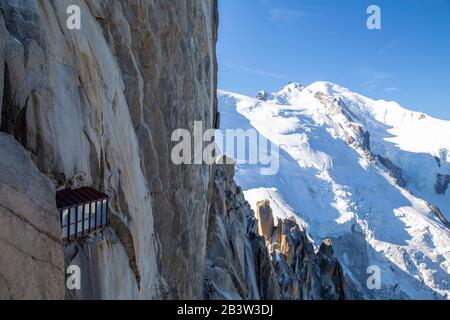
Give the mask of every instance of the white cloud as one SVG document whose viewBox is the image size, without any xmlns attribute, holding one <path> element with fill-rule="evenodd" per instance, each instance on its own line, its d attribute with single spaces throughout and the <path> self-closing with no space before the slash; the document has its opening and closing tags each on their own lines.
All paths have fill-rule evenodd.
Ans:
<svg viewBox="0 0 450 320">
<path fill-rule="evenodd" d="M 275 78 L 284 79 L 288 78 L 287 77 L 283 75 L 269 72 L 259 69 L 254 69 L 243 66 L 230 64 L 226 63 L 221 64 L 221 65 L 228 68 L 242 71 L 259 75 L 264 76 Z"/>
<path fill-rule="evenodd" d="M 269 12 L 269 16 L 270 21 L 277 22 L 283 22 L 291 20 L 305 15 L 304 12 L 297 10 L 289 10 L 277 8 L 275 9 L 271 9 Z"/>
<path fill-rule="evenodd" d="M 361 74 L 363 79 L 362 86 L 370 91 L 377 91 L 382 90 L 386 92 L 394 92 L 401 91 L 397 87 L 390 85 L 390 83 L 392 78 L 391 74 L 384 72 L 374 70 L 370 69 L 361 69 L 357 71 Z"/>
<path fill-rule="evenodd" d="M 364 76 L 365 80 L 364 84 L 369 85 L 373 84 L 377 84 L 382 81 L 389 79 L 391 77 L 390 74 L 370 69 L 362 69 L 358 71 Z"/>
<path fill-rule="evenodd" d="M 396 87 L 389 87 L 385 88 L 385 91 L 388 92 L 396 92 L 400 91 L 400 89 Z"/>
</svg>

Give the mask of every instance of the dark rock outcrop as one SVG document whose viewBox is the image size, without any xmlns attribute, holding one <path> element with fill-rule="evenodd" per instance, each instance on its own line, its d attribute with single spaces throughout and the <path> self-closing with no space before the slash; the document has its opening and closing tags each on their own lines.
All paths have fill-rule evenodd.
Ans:
<svg viewBox="0 0 450 320">
<path fill-rule="evenodd" d="M 263 90 L 263 91 L 258 92 L 257 96 L 256 94 L 256 99 L 260 100 L 261 101 L 267 101 L 269 97 L 269 93 Z"/>
<path fill-rule="evenodd" d="M 438 174 L 437 173 L 435 188 L 436 193 L 439 194 L 445 194 L 447 190 L 450 183 L 450 175 Z"/>
<path fill-rule="evenodd" d="M 212 191 L 213 195 L 208 226 L 207 254 L 205 286 L 205 299 L 279 299 L 279 291 L 275 271 L 270 261 L 270 255 L 265 244 L 265 239 L 258 234 L 258 225 L 251 207 L 246 201 L 242 191 L 233 180 L 234 170 L 234 164 L 216 164 L 214 167 L 215 177 Z M 225 161 L 218 161 L 218 163 L 228 163 Z"/>
<path fill-rule="evenodd" d="M 267 199 L 256 203 L 256 218 L 258 222 L 258 233 L 264 237 L 266 241 L 272 242 L 272 234 L 274 230 L 274 219 L 271 207 L 270 208 L 270 203 Z"/>
<path fill-rule="evenodd" d="M 241 190 L 233 180 L 233 165 L 215 165 L 215 186 L 208 231 L 207 262 L 207 276 L 205 280 L 205 298 L 210 299 L 232 298 L 243 299 L 275 299 L 298 300 L 330 299 L 335 300 L 346 298 L 345 292 L 344 275 L 341 265 L 333 255 L 331 242 L 325 241 L 316 256 L 312 243 L 294 219 L 279 220 L 275 227 L 269 200 L 263 200 L 258 203 L 256 215 L 245 200 Z M 263 220 L 256 220 L 255 216 Z"/>
<path fill-rule="evenodd" d="M 334 256 L 334 252 L 332 246 L 331 240 L 327 239 L 322 242 L 322 243 L 317 254 L 317 260 L 320 270 L 320 291 L 321 295 L 324 299 L 331 300 L 342 300 L 346 298 L 345 289 L 345 282 L 344 273 L 341 265 L 338 260 Z"/>
<path fill-rule="evenodd" d="M 399 187 L 405 188 L 406 186 L 406 182 L 404 178 L 403 177 L 403 170 L 399 167 L 397 166 L 388 158 L 377 155 L 376 158 L 379 162 L 387 171 L 394 180 Z"/>
<path fill-rule="evenodd" d="M 431 212 L 435 214 L 435 215 L 446 227 L 450 229 L 450 223 L 446 218 L 440 209 L 440 208 L 433 204 L 429 202 L 427 202 L 427 205 Z"/>
<path fill-rule="evenodd" d="M 339 300 L 346 299 L 344 274 L 341 266 L 339 262 L 334 256 L 330 240 L 324 240 L 317 254 L 314 253 L 314 248 L 305 231 L 300 228 L 294 218 L 282 220 L 282 226 L 278 225 L 277 228 L 282 228 L 281 243 L 277 242 L 272 243 L 272 253 L 273 259 L 276 263 L 277 276 L 280 284 L 282 298 L 286 299 L 315 300 Z"/>
<path fill-rule="evenodd" d="M 19 299 L 62 299 L 64 295 L 64 269 L 59 218 L 54 200 L 55 192 L 50 180 L 37 169 L 31 160 L 28 153 L 16 142 L 10 136 L 0 133 L 0 260 L 0 300 Z"/>
</svg>

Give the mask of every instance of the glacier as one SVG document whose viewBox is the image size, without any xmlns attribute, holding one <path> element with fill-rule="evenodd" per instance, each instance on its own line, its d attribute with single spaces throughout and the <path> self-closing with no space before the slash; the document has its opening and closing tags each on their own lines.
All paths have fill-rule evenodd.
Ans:
<svg viewBox="0 0 450 320">
<path fill-rule="evenodd" d="M 325 237 L 332 239 L 336 255 L 343 265 L 348 285 L 357 297 L 368 299 L 450 299 L 450 223 L 450 191 L 448 187 L 450 180 L 450 122 L 433 118 L 423 113 L 411 111 L 392 101 L 374 100 L 333 83 L 320 81 L 305 87 L 297 83 L 291 83 L 278 92 L 272 93 L 261 91 L 256 98 L 220 90 L 218 95 L 222 134 L 228 129 L 253 129 L 279 148 L 279 170 L 274 176 L 260 175 L 259 165 L 236 164 L 236 181 L 242 188 L 248 201 L 254 210 L 258 200 L 269 199 L 275 216 L 282 218 L 295 216 L 317 247 Z M 381 287 L 373 290 L 367 284 L 372 266 L 378 267 L 381 272 Z M 222 150 L 230 157 L 229 150 Z"/>
</svg>

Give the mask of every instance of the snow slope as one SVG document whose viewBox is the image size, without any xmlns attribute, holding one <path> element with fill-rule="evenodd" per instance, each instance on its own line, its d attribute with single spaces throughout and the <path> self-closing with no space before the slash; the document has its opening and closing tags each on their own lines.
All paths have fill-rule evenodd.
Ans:
<svg viewBox="0 0 450 320">
<path fill-rule="evenodd" d="M 344 266 L 349 283 L 356 296 L 372 299 L 398 299 L 403 298 L 450 299 L 450 231 L 445 219 L 450 217 L 450 190 L 440 194 L 436 192 L 437 175 L 450 175 L 450 122 L 432 118 L 424 114 L 407 110 L 396 103 L 368 98 L 329 82 L 317 82 L 307 87 L 292 83 L 274 94 L 260 93 L 258 99 L 219 90 L 219 106 L 221 114 L 221 130 L 224 135 L 227 129 L 255 129 L 273 144 L 279 147 L 279 171 L 271 176 L 261 175 L 257 164 L 237 164 L 236 178 L 251 205 L 262 199 L 269 198 L 275 215 L 281 217 L 295 215 L 318 245 L 325 236 L 333 239 L 336 254 Z M 368 266 L 378 266 L 381 271 L 381 289 L 369 289 L 366 283 Z M 235 152 L 227 143 L 222 148 L 227 155 L 237 158 Z M 440 218 L 431 208 L 440 208 Z"/>
</svg>

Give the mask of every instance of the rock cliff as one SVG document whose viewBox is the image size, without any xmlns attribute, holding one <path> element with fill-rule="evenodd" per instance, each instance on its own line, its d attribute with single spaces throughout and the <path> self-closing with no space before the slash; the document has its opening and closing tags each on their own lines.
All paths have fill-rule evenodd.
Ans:
<svg viewBox="0 0 450 320">
<path fill-rule="evenodd" d="M 195 120 L 202 121 L 205 129 L 213 127 L 216 116 L 216 65 L 215 48 L 218 18 L 216 1 L 121 1 L 47 0 L 39 1 L 1 0 L 0 5 L 0 65 L 1 131 L 13 137 L 27 150 L 38 169 L 53 182 L 52 187 L 40 190 L 47 200 L 53 199 L 55 190 L 89 185 L 110 195 L 111 224 L 100 243 L 90 240 L 66 251 L 66 265 L 88 259 L 89 263 L 81 263 L 82 274 L 98 280 L 98 286 L 75 294 L 80 298 L 203 298 L 203 274 L 205 243 L 211 169 L 208 165 L 176 166 L 170 161 L 171 135 L 176 128 L 192 129 Z M 70 30 L 66 27 L 67 9 L 71 5 L 79 5 L 81 17 L 81 30 Z M 50 231 L 58 239 L 59 230 L 53 222 Z M 60 278 L 54 277 L 61 289 L 64 285 Z M 2 262 L 9 264 L 9 260 L 2 253 Z M 54 199 L 46 207 L 54 206 Z M 0 156 L 4 162 L 3 148 Z M 59 297 L 56 293 L 47 297 Z M 26 201 L 25 195 L 19 201 Z"/>
<path fill-rule="evenodd" d="M 202 121 L 204 129 L 216 128 L 219 123 L 216 94 L 217 68 L 215 49 L 218 23 L 217 1 L 210 0 L 89 1 L 85 0 L 0 0 L 0 228 L 0 299 L 207 299 L 230 298 L 257 299 L 342 298 L 341 268 L 325 248 L 316 255 L 304 232 L 290 221 L 279 222 L 275 229 L 269 203 L 265 201 L 259 212 L 260 224 L 233 180 L 233 167 L 221 165 L 176 165 L 171 162 L 172 132 L 180 127 L 193 132 L 194 121 Z M 108 227 L 103 232 L 63 246 L 54 191 L 84 187 L 92 187 L 110 196 L 110 214 Z M 70 264 L 81 267 L 81 291 L 65 289 L 65 270 Z M 67 9 L 71 4 L 80 7 L 81 30 L 69 30 L 66 25 Z"/>
<path fill-rule="evenodd" d="M 31 160 L 28 153 L 15 141 L 10 136 L 0 133 L 0 148 L 1 152 L 0 171 L 0 299 L 62 299 L 64 292 L 64 275 L 63 254 L 61 249 L 59 229 L 59 218 L 54 200 L 55 192 L 50 180 L 43 175 L 36 167 Z"/>
<path fill-rule="evenodd" d="M 207 268 L 205 280 L 205 299 L 280 299 L 279 289 L 275 271 L 263 237 L 258 234 L 258 224 L 250 205 L 246 202 L 242 191 L 233 180 L 234 172 L 234 165 L 218 164 L 213 167 L 215 172 L 214 178 L 213 195 L 209 218 L 207 256 Z M 226 161 L 217 161 L 223 163 L 230 163 Z"/>
<path fill-rule="evenodd" d="M 316 255 L 312 242 L 293 218 L 283 220 L 279 219 L 276 227 L 268 199 L 258 202 L 256 215 L 245 198 L 242 191 L 234 181 L 234 165 L 218 164 L 214 166 L 215 177 L 208 233 L 207 260 L 207 272 L 205 280 L 205 298 L 210 299 L 244 299 L 327 300 L 340 300 L 348 298 L 342 266 L 333 255 L 331 240 L 324 240 Z M 218 163 L 231 163 L 223 160 Z"/>
</svg>

